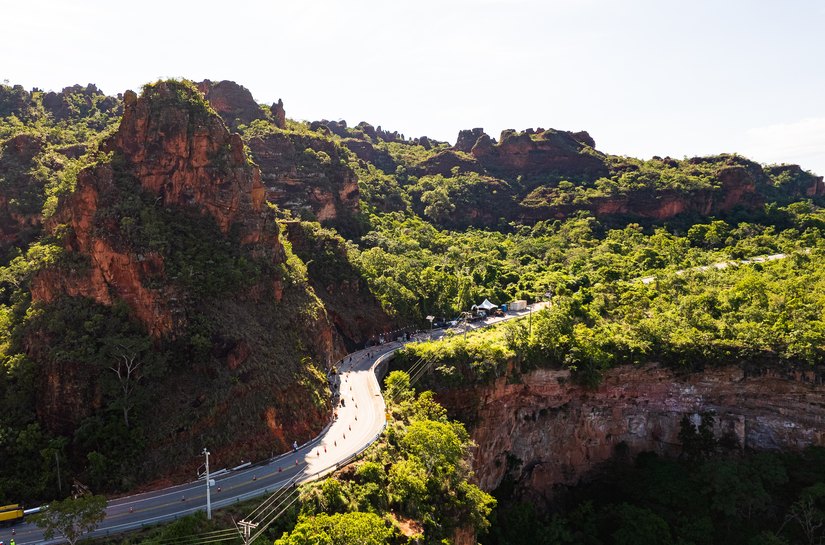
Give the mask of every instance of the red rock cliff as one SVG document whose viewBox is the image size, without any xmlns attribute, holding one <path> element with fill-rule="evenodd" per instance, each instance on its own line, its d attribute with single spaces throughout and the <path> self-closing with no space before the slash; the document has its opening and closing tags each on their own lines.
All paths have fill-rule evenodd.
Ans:
<svg viewBox="0 0 825 545">
<path fill-rule="evenodd" d="M 280 132 L 250 139 L 249 144 L 253 159 L 260 166 L 268 200 L 285 209 L 293 211 L 298 217 L 305 216 L 323 223 L 339 225 L 356 215 L 360 208 L 360 197 L 356 174 L 347 164 L 344 149 L 329 140 L 303 135 Z"/>
<path fill-rule="evenodd" d="M 247 162 L 242 142 L 238 136 L 229 134 L 220 119 L 197 105 L 190 108 L 181 107 L 178 84 L 159 83 L 140 99 L 131 90 L 124 94 L 124 114 L 118 131 L 104 146 L 124 167 L 118 176 L 131 175 L 143 189 L 157 196 L 158 204 L 195 210 L 211 215 L 223 233 L 236 228 L 242 241 L 255 255 L 279 263 L 285 260 L 276 225 L 264 202 L 265 191 L 261 183 L 259 171 Z M 100 303 L 110 306 L 115 299 L 123 299 L 155 337 L 173 333 L 177 324 L 175 310 L 169 302 L 176 299 L 177 292 L 173 286 L 147 287 L 152 279 L 162 277 L 164 265 L 161 256 L 152 253 L 138 254 L 113 242 L 99 223 L 106 223 L 111 232 L 117 232 L 119 218 L 103 219 L 96 217 L 101 199 L 113 192 L 115 171 L 111 164 L 105 163 L 80 172 L 76 191 L 62 202 L 51 225 L 67 224 L 72 234 L 67 241 L 67 251 L 89 257 L 90 267 L 81 271 L 44 271 L 32 280 L 32 300 L 49 302 L 62 295 L 90 297 Z"/>
<path fill-rule="evenodd" d="M 596 390 L 587 390 L 572 382 L 567 370 L 538 370 L 522 375 L 517 382 L 504 377 L 488 385 L 462 388 L 442 393 L 439 398 L 454 416 L 469 422 L 472 436 L 478 447 L 475 454 L 475 470 L 483 490 L 494 490 L 501 482 L 510 467 L 521 493 L 537 499 L 550 499 L 554 484 L 571 485 L 609 459 L 619 444 L 626 445 L 632 454 L 650 450 L 663 454 L 678 454 L 680 422 L 683 415 L 713 410 L 717 416 L 717 434 L 733 434 L 742 447 L 754 449 L 800 449 L 806 446 L 825 444 L 825 389 L 820 376 L 812 371 L 784 376 L 773 370 L 750 374 L 738 367 L 708 370 L 702 373 L 682 374 L 653 365 L 641 367 L 623 366 L 607 372 L 601 385 Z"/>
<path fill-rule="evenodd" d="M 104 146 L 112 158 L 80 172 L 76 191 L 62 200 L 48 228 L 68 233 L 63 238 L 70 260 L 38 273 L 31 282 L 32 301 L 46 304 L 64 296 L 83 296 L 107 306 L 122 300 L 159 344 L 182 333 L 191 316 L 205 316 L 210 328 L 205 334 L 208 360 L 221 369 L 204 373 L 203 361 L 179 361 L 167 381 L 152 392 L 158 415 L 143 415 L 154 445 L 145 454 L 159 473 L 172 470 L 169 465 L 194 449 L 206 433 L 220 433 L 224 426 L 234 426 L 221 450 L 226 460 L 265 456 L 288 446 L 294 438 L 308 439 L 322 428 L 331 409 L 320 394 L 326 386 L 321 374 L 309 366 L 328 366 L 343 353 L 343 345 L 325 311 L 306 283 L 282 276 L 286 259 L 274 213 L 267 207 L 258 169 L 247 158 L 239 135 L 230 134 L 221 120 L 186 83 L 161 82 L 149 87 L 139 99 L 132 91 L 124 94 L 124 114 L 118 130 Z M 137 217 L 148 207 L 157 207 L 177 219 L 166 237 L 175 237 L 174 225 L 190 225 L 204 215 L 215 220 L 209 232 L 240 245 L 239 252 L 268 272 L 249 285 L 202 296 L 168 274 L 174 246 L 154 252 L 123 236 L 123 220 L 140 221 L 120 214 L 117 204 L 142 190 L 146 192 L 128 212 Z M 30 355 L 43 364 L 37 414 L 47 429 L 67 434 L 102 405 L 98 372 L 82 361 L 53 363 L 37 356 L 50 341 L 34 332 L 28 340 Z M 189 416 L 192 407 L 201 407 L 194 421 Z"/>
</svg>

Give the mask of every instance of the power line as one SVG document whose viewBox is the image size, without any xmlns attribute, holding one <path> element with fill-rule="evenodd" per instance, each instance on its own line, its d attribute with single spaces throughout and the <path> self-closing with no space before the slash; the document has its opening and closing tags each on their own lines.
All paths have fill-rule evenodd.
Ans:
<svg viewBox="0 0 825 545">
<path fill-rule="evenodd" d="M 301 494 L 296 494 L 294 498 L 275 515 L 272 520 L 263 525 L 259 531 L 250 539 L 248 543 L 251 543 L 261 535 L 269 526 L 298 500 Z M 294 490 L 297 491 L 297 489 Z"/>
<path fill-rule="evenodd" d="M 291 488 L 301 476 L 303 471 L 309 464 L 304 464 L 294 476 L 265 500 L 248 515 L 243 520 L 254 520 L 260 512 L 267 510 L 274 502 L 279 501 L 279 495 L 280 495 Z"/>
<path fill-rule="evenodd" d="M 187 545 L 195 543 L 200 543 L 202 539 L 222 538 L 225 536 L 235 536 L 235 532 L 232 528 L 228 529 L 220 530 L 193 535 L 173 538 L 162 539 L 158 541 L 158 545 Z"/>
</svg>

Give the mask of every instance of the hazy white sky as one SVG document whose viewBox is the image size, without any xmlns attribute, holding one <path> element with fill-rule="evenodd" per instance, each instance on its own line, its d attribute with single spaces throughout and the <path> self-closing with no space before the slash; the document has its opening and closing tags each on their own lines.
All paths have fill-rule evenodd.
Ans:
<svg viewBox="0 0 825 545">
<path fill-rule="evenodd" d="M 425 135 L 452 142 L 461 128 L 482 127 L 495 138 L 503 128 L 547 127 L 589 131 L 602 151 L 643 157 L 739 152 L 761 162 L 796 162 L 822 176 L 825 167 L 825 0 L 407 0 L 174 1 L 42 0 L 31 2 L 0 0 L 4 50 L 0 62 L 0 78 L 14 84 L 56 90 L 75 83 L 94 83 L 111 95 L 162 77 L 231 79 L 249 88 L 258 102 L 270 103 L 283 97 L 288 117 L 299 119 L 345 119 L 352 125 L 362 120 L 413 136 Z"/>
</svg>

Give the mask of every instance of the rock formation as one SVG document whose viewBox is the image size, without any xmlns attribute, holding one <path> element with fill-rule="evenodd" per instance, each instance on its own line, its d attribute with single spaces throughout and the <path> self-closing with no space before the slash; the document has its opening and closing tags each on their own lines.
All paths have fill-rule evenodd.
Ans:
<svg viewBox="0 0 825 545">
<path fill-rule="evenodd" d="M 77 85 L 65 88 L 58 92 L 48 92 L 43 95 L 42 102 L 44 109 L 51 114 L 56 121 L 72 118 L 90 117 L 95 111 L 119 114 L 121 109 L 120 98 L 111 97 L 104 94 L 92 83 L 85 86 Z"/>
<path fill-rule="evenodd" d="M 273 104 L 270 110 L 272 114 L 275 126 L 281 129 L 286 129 L 286 115 L 282 99 L 279 99 L 278 102 Z"/>
<path fill-rule="evenodd" d="M 33 303 L 42 306 L 67 298 L 86 297 L 107 307 L 122 303 L 158 344 L 189 341 L 177 339 L 182 334 L 190 335 L 193 316 L 210 327 L 199 326 L 206 353 L 172 370 L 169 382 L 156 386 L 158 414 L 144 417 L 156 443 L 151 452 L 158 472 L 164 471 L 205 435 L 233 425 L 232 440 L 221 446 L 227 459 L 265 455 L 288 446 L 295 437 L 308 438 L 324 425 L 330 406 L 314 402 L 324 382 L 308 370 L 309 365 L 329 366 L 343 351 L 343 345 L 310 288 L 290 276 L 274 213 L 267 206 L 258 168 L 248 160 L 239 134 L 230 134 L 223 123 L 191 86 L 176 82 L 160 82 L 146 89 L 140 99 L 132 91 L 124 94 L 124 114 L 118 131 L 102 146 L 112 157 L 80 172 L 76 191 L 63 200 L 48 228 L 62 231 L 67 259 L 39 272 L 31 281 Z M 99 379 L 84 361 L 45 361 L 44 350 L 51 340 L 34 330 L 27 341 L 30 357 L 42 363 L 43 378 L 39 393 L 38 416 L 49 431 L 67 432 L 100 407 Z M 173 276 L 169 269 L 177 262 L 177 275 L 199 274 L 204 283 L 223 273 L 205 266 L 196 272 L 190 260 L 208 260 L 212 255 L 187 255 L 186 240 L 170 240 L 186 232 L 207 234 L 230 258 L 211 267 L 231 267 L 254 262 L 246 271 L 265 271 L 238 285 L 219 284 L 204 294 L 195 281 Z M 180 412 L 180 403 L 201 407 L 208 398 L 212 404 L 200 408 L 203 415 L 184 428 L 176 424 L 188 411 Z M 219 362 L 224 368 L 203 376 L 203 361 Z M 144 231 L 159 230 L 163 239 L 153 244 Z M 175 226 L 164 232 L 163 221 Z M 204 395 L 203 387 L 215 392 Z M 186 260 L 181 270 L 181 252 Z"/>
<path fill-rule="evenodd" d="M 810 445 L 825 445 L 825 386 L 821 370 L 790 372 L 769 369 L 751 370 L 736 366 L 695 373 L 682 373 L 654 365 L 617 367 L 606 372 L 602 384 L 591 391 L 572 382 L 569 371 L 542 369 L 520 375 L 518 379 L 503 377 L 490 384 L 459 388 L 442 392 L 438 396 L 452 415 L 468 423 L 473 439 L 476 443 L 475 470 L 483 490 L 494 490 L 505 477 L 514 479 L 519 493 L 525 497 L 550 501 L 555 485 L 572 485 L 596 470 L 621 448 L 632 455 L 646 450 L 666 455 L 677 455 L 680 451 L 679 430 L 682 417 L 688 415 L 695 419 L 701 412 L 712 411 L 716 416 L 716 435 L 736 440 L 741 448 L 760 450 L 798 450 Z"/>
<path fill-rule="evenodd" d="M 483 128 L 475 128 L 473 129 L 460 131 L 454 148 L 459 151 L 466 153 L 470 153 L 472 149 L 481 136 L 485 134 Z"/>
<path fill-rule="evenodd" d="M 347 163 L 346 151 L 332 141 L 303 134 L 273 133 L 253 138 L 248 142 L 254 161 L 260 166 L 267 199 L 282 208 L 293 212 L 296 216 L 338 226 L 346 225 L 359 211 L 359 191 L 356 176 Z"/>
<path fill-rule="evenodd" d="M 241 124 L 246 125 L 257 119 L 264 119 L 265 115 L 260 106 L 255 101 L 250 91 L 244 87 L 232 81 L 225 80 L 218 82 L 213 82 L 209 80 L 205 80 L 196 84 L 198 88 L 212 107 L 224 120 L 230 128 L 235 129 Z"/>
<path fill-rule="evenodd" d="M 530 130 L 521 133 L 511 130 L 502 131 L 499 143 L 495 143 L 482 129 L 477 128 L 470 131 L 460 131 L 455 150 L 471 153 L 488 171 L 505 176 L 522 176 L 529 177 L 548 174 L 577 179 L 584 177 L 597 177 L 608 173 L 604 163 L 598 156 L 582 152 L 584 148 L 593 148 L 594 140 L 585 132 L 574 133 L 565 131 L 545 130 L 538 132 Z"/>
<path fill-rule="evenodd" d="M 241 240 L 256 255 L 278 263 L 284 260 L 283 248 L 278 239 L 277 228 L 264 204 L 265 191 L 258 170 L 248 165 L 240 138 L 229 134 L 217 116 L 197 107 L 183 109 L 178 102 L 179 89 L 172 84 L 160 83 L 146 96 L 139 98 L 129 90 L 124 95 L 125 110 L 120 128 L 103 147 L 115 154 L 128 176 L 133 176 L 142 189 L 156 196 L 161 206 L 190 208 L 211 215 L 224 235 L 232 228 L 239 230 Z M 117 233 L 118 224 L 100 225 L 118 220 L 98 218 L 99 203 L 115 191 L 115 178 L 125 176 L 110 164 L 103 164 L 81 171 L 76 190 L 62 203 L 52 224 L 69 224 L 72 235 L 67 241 L 67 251 L 90 257 L 92 265 L 82 273 L 71 275 L 61 271 L 46 271 L 32 280 L 32 296 L 35 301 L 50 302 L 62 295 L 88 297 L 109 306 L 117 299 L 124 300 L 154 336 L 171 335 L 178 324 L 169 303 L 176 295 L 174 287 L 148 288 L 149 280 L 163 274 L 163 258 L 152 253 L 135 255 L 112 239 L 98 235 L 102 226 Z"/>
</svg>

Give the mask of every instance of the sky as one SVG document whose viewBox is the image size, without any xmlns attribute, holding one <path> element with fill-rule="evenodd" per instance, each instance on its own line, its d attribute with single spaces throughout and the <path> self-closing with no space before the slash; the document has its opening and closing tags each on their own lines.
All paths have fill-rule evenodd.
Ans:
<svg viewBox="0 0 825 545">
<path fill-rule="evenodd" d="M 0 81 L 53 91 L 77 83 L 93 83 L 110 95 L 165 77 L 235 81 L 249 89 L 258 102 L 270 104 L 282 97 L 288 117 L 296 119 L 345 119 L 351 126 L 363 121 L 405 134 L 454 142 L 460 129 L 482 127 L 494 138 L 504 129 L 547 128 L 589 132 L 602 152 L 648 158 L 654 155 L 676 157 L 737 152 L 763 163 L 795 163 L 822 176 L 825 171 L 825 1 L 817 0 L 421 0 L 158 1 L 114 2 L 107 0 L 39 0 L 35 2 L 0 0 L 0 11 L 4 20 Z"/>
</svg>

